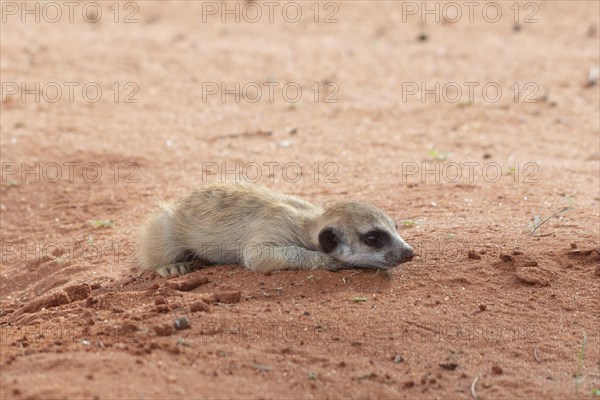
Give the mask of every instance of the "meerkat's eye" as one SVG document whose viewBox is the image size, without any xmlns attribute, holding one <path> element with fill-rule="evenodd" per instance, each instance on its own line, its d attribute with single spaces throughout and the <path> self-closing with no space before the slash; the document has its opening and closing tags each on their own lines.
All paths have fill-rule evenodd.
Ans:
<svg viewBox="0 0 600 400">
<path fill-rule="evenodd" d="M 381 248 L 388 243 L 389 237 L 387 233 L 383 231 L 379 230 L 374 230 L 362 235 L 363 242 L 369 246 L 376 248 Z"/>
</svg>

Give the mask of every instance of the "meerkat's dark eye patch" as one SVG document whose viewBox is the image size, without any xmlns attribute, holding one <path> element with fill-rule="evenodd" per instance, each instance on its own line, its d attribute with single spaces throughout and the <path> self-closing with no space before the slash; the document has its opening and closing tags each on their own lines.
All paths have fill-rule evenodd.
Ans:
<svg viewBox="0 0 600 400">
<path fill-rule="evenodd" d="M 319 245 L 322 251 L 326 253 L 330 253 L 337 247 L 339 243 L 339 239 L 333 228 L 328 227 L 322 230 L 319 234 L 318 241 L 319 239 Z"/>
<path fill-rule="evenodd" d="M 376 248 L 381 248 L 385 246 L 389 242 L 390 238 L 387 232 L 380 230 L 373 230 L 361 235 L 361 240 L 369 246 Z"/>
</svg>

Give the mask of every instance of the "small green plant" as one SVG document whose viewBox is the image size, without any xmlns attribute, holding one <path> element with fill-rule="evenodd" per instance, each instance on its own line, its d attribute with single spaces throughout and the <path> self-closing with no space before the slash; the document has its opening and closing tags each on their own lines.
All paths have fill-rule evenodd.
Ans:
<svg viewBox="0 0 600 400">
<path fill-rule="evenodd" d="M 592 394 L 596 396 L 600 396 L 600 388 L 593 388 L 592 390 Z"/>
<path fill-rule="evenodd" d="M 421 224 L 424 221 L 421 219 L 419 219 L 412 217 L 409 218 L 401 219 L 397 225 L 396 229 L 409 229 Z"/>
<path fill-rule="evenodd" d="M 473 100 L 469 99 L 462 99 L 458 101 L 458 106 L 461 107 L 466 107 L 471 105 L 475 102 Z"/>
<path fill-rule="evenodd" d="M 436 149 L 432 149 L 428 151 L 428 156 L 435 160 L 440 161 L 444 161 L 448 159 L 452 154 L 451 152 L 441 152 Z"/>
<path fill-rule="evenodd" d="M 88 220 L 89 224 L 95 229 L 103 227 L 111 227 L 114 225 L 114 221 L 108 220 Z"/>
<path fill-rule="evenodd" d="M 567 203 L 569 208 L 570 207 L 572 209 L 574 208 L 573 201 L 573 197 L 569 196 L 565 196 L 565 200 Z"/>
<path fill-rule="evenodd" d="M 362 297 L 356 297 L 352 299 L 352 302 L 358 303 L 359 302 L 364 302 L 368 301 L 368 298 Z"/>
<path fill-rule="evenodd" d="M 577 372 L 574 378 L 575 378 L 575 394 L 578 394 L 578 387 L 581 380 L 583 380 L 582 370 L 585 357 L 585 354 L 587 342 L 587 335 L 584 334 L 581 349 L 579 353 L 578 359 L 578 363 Z"/>
</svg>

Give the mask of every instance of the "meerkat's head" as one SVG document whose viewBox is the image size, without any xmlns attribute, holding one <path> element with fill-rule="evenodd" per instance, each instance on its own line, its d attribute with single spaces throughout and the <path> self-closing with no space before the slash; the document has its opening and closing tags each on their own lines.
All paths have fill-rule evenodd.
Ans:
<svg viewBox="0 0 600 400">
<path fill-rule="evenodd" d="M 346 265 L 360 267 L 385 268 L 392 267 L 404 262 L 412 260 L 415 251 L 398 235 L 396 222 L 384 212 L 378 208 L 369 204 L 357 202 L 343 202 L 327 207 L 320 220 L 318 236 L 318 242 L 320 250 L 331 255 L 335 259 Z"/>
</svg>

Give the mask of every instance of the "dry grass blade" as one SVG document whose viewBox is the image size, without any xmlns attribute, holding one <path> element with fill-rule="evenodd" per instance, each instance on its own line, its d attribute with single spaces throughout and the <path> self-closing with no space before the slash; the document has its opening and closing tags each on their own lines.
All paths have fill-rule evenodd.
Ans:
<svg viewBox="0 0 600 400">
<path fill-rule="evenodd" d="M 573 208 L 569 206 L 562 209 L 542 221 L 538 223 L 535 223 L 534 229 L 532 231 L 531 235 L 537 237 L 547 236 L 551 234 L 535 235 L 536 231 L 544 224 L 551 219 L 557 216 L 562 213 L 573 209 Z"/>
<path fill-rule="evenodd" d="M 470 388 L 470 392 L 472 396 L 475 400 L 477 400 L 476 387 L 476 385 L 479 379 L 480 379 L 480 375 L 476 376 L 478 377 L 475 377 L 471 384 Z"/>
</svg>

